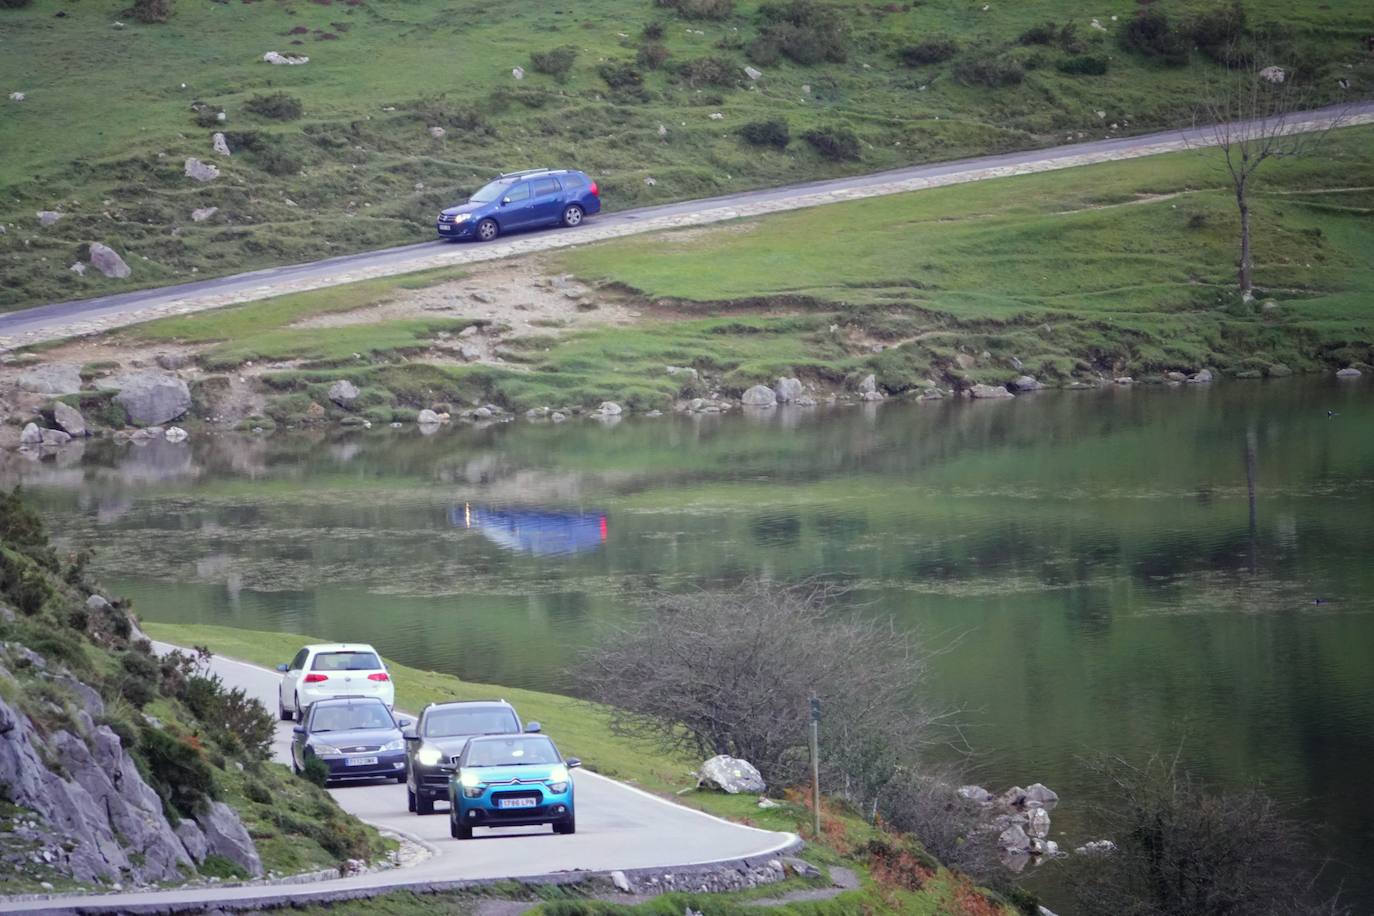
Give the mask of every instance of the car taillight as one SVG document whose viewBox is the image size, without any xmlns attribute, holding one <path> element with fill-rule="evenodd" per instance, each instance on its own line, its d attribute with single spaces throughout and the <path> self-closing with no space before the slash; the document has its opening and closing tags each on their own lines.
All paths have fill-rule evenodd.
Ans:
<svg viewBox="0 0 1374 916">
<path fill-rule="evenodd" d="M 328 680 L 327 676 L 322 674 L 307 674 L 304 678 L 304 683 L 317 683 L 324 682 Z"/>
<path fill-rule="evenodd" d="M 594 196 L 599 196 L 599 188 L 596 182 L 592 182 L 590 186 L 590 193 Z"/>
<path fill-rule="evenodd" d="M 368 680 L 373 681 L 384 682 L 389 681 L 389 675 L 385 673 L 374 673 L 368 675 Z"/>
</svg>

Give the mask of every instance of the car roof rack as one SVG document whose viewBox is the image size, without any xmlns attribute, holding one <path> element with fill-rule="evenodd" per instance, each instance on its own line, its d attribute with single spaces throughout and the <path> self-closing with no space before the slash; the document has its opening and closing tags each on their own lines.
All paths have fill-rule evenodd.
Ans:
<svg viewBox="0 0 1374 916">
<path fill-rule="evenodd" d="M 517 177 L 546 173 L 554 171 L 546 167 L 533 168 L 503 173 L 498 176 L 502 178 Z"/>
</svg>

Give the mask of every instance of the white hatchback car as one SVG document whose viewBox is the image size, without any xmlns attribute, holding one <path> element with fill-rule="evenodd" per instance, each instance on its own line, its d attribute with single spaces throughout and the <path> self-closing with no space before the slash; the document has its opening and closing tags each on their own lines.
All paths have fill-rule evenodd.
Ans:
<svg viewBox="0 0 1374 916">
<path fill-rule="evenodd" d="M 372 646 L 364 644 L 317 644 L 303 647 L 289 663 L 278 665 L 277 670 L 283 673 L 279 691 L 279 715 L 282 720 L 303 719 L 304 713 L 316 700 L 338 697 L 374 697 L 382 699 L 389 709 L 394 707 L 394 686 L 381 658 Z"/>
</svg>

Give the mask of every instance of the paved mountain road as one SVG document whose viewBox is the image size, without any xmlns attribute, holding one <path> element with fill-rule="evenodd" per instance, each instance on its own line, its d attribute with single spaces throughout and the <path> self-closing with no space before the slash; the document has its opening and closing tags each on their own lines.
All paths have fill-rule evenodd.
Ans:
<svg viewBox="0 0 1374 916">
<path fill-rule="evenodd" d="M 603 214 L 589 220 L 577 229 L 515 234 L 488 244 L 452 243 L 439 240 L 160 288 L 122 293 L 93 299 L 50 304 L 0 315 L 0 347 L 10 348 L 101 331 L 142 321 L 359 280 L 506 257 L 650 231 L 688 226 L 952 184 L 1138 157 L 1215 144 L 1210 127 L 1107 139 L 947 162 Z M 1337 118 L 1343 126 L 1374 122 L 1374 100 L 1289 116 L 1288 129 L 1309 131 L 1325 128 Z"/>
<path fill-rule="evenodd" d="M 577 870 L 597 872 L 662 867 L 679 867 L 742 858 L 769 857 L 797 843 L 797 837 L 728 822 L 665 800 L 585 770 L 575 770 L 578 833 L 571 836 L 554 835 L 549 827 L 478 829 L 473 840 L 459 841 L 450 838 L 446 810 L 424 818 L 407 812 L 406 786 L 393 783 L 369 783 L 330 790 L 343 808 L 374 825 L 408 835 L 434 848 L 434 855 L 413 866 L 309 884 L 204 888 L 61 898 L 0 905 L 0 912 L 121 911 L 141 905 L 163 906 L 289 896 L 308 896 L 330 891 L 352 891 L 456 880 L 530 877 Z M 278 673 L 231 659 L 214 657 L 213 670 L 231 687 L 242 687 L 275 712 Z M 287 763 L 292 723 L 279 723 L 274 751 L 279 762 Z M 557 738 L 557 722 L 545 723 L 553 737 Z M 160 653 L 173 647 L 155 643 Z"/>
</svg>

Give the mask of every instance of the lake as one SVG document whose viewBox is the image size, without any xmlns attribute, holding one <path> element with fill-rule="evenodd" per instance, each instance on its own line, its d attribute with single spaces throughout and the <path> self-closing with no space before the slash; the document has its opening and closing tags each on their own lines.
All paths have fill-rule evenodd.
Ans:
<svg viewBox="0 0 1374 916">
<path fill-rule="evenodd" d="M 64 546 L 94 548 L 93 571 L 149 620 L 233 625 L 371 642 L 393 659 L 475 680 L 560 691 L 578 650 L 638 614 L 645 593 L 764 576 L 784 582 L 819 575 L 851 589 L 836 613 L 883 614 L 949 650 L 936 658 L 927 688 L 935 705 L 960 708 L 973 776 L 994 791 L 1041 780 L 1062 794 L 1052 837 L 1071 847 L 1093 836 L 1080 811 L 1089 791 L 1082 758 L 1105 751 L 1136 758 L 1181 746 L 1187 766 L 1210 781 L 1234 787 L 1258 782 L 1317 824 L 1360 911 L 1374 911 L 1374 796 L 1367 785 L 1374 740 L 1374 385 L 1361 381 L 1297 380 L 1029 394 L 1012 402 L 888 403 L 736 415 L 457 427 L 426 436 L 415 429 L 200 435 L 183 444 L 124 445 L 101 439 L 41 462 L 8 455 L 3 474 L 36 498 Z"/>
</svg>

